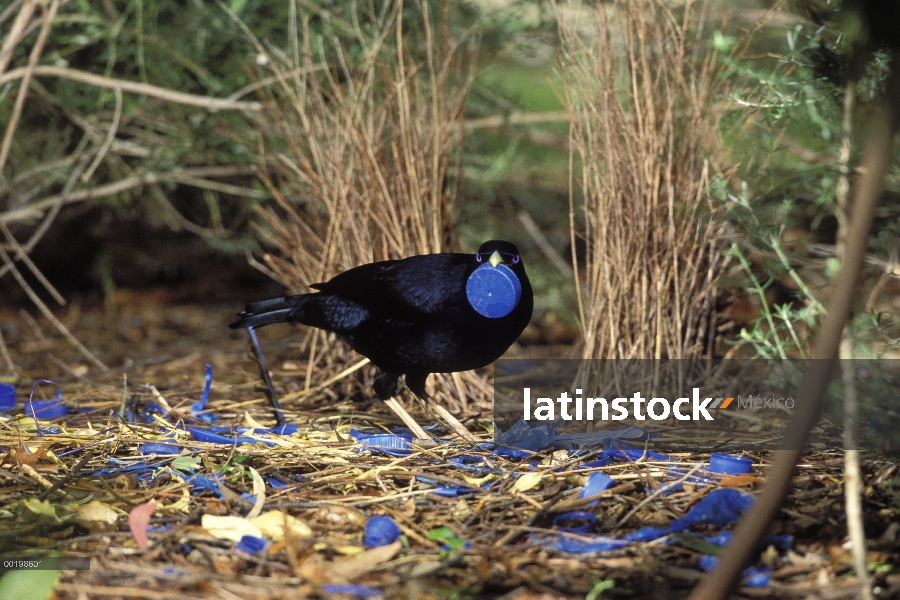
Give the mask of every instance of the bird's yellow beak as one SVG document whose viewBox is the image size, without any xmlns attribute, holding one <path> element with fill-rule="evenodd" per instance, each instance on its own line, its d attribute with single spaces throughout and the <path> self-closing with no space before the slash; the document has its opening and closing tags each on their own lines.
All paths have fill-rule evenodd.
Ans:
<svg viewBox="0 0 900 600">
<path fill-rule="evenodd" d="M 494 267 L 503 262 L 503 259 L 498 251 L 494 251 L 489 259 L 490 264 Z"/>
</svg>

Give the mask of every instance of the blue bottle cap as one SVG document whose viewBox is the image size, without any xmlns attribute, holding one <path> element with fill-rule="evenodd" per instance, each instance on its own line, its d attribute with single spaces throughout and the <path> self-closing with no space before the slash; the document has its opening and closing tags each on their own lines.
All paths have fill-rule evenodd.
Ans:
<svg viewBox="0 0 900 600">
<path fill-rule="evenodd" d="M 513 271 L 502 264 L 495 267 L 488 263 L 478 266 L 468 278 L 466 288 L 467 299 L 476 312 L 488 318 L 500 318 L 510 314 L 517 305 L 521 297 L 521 284 Z"/>
<path fill-rule="evenodd" d="M 378 515 L 369 518 L 365 526 L 364 541 L 364 545 L 369 548 L 377 547 L 391 544 L 399 538 L 401 531 L 398 525 L 390 516 Z"/>
<path fill-rule="evenodd" d="M 726 454 L 718 453 L 712 453 L 710 457 L 710 462 L 709 471 L 714 473 L 733 474 L 745 474 L 750 473 L 752 465 L 752 460 L 748 458 Z"/>
<path fill-rule="evenodd" d="M 0 411 L 8 411 L 15 408 L 16 396 L 16 389 L 13 385 L 2 383 L 0 383 Z"/>
</svg>

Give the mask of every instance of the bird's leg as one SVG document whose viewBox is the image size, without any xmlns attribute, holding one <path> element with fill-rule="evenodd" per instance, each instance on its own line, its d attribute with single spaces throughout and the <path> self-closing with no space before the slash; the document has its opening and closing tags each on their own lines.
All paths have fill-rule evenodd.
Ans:
<svg viewBox="0 0 900 600">
<path fill-rule="evenodd" d="M 423 429 L 393 396 L 397 393 L 399 379 L 399 375 L 382 371 L 378 371 L 373 386 L 379 398 L 383 400 L 387 406 L 393 410 L 413 433 L 416 438 L 430 440 L 430 436 Z"/>
<path fill-rule="evenodd" d="M 268 400 L 273 409 L 277 427 L 282 427 L 286 424 L 282 409 L 273 385 L 265 359 L 260 346 L 255 332 L 255 328 L 251 326 L 246 328 L 250 337 L 252 350 L 260 370 L 260 375 L 265 388 L 265 393 Z"/>
<path fill-rule="evenodd" d="M 400 375 L 383 371 L 379 371 L 376 376 L 373 385 L 375 391 L 380 400 L 388 400 L 397 394 Z"/>
<path fill-rule="evenodd" d="M 440 404 L 434 401 L 425 389 L 425 383 L 429 373 L 407 373 L 406 378 L 406 386 L 420 399 L 425 401 L 426 405 L 448 424 L 453 431 L 463 439 L 473 443 L 477 442 L 473 435 L 469 432 L 465 426 Z"/>
</svg>

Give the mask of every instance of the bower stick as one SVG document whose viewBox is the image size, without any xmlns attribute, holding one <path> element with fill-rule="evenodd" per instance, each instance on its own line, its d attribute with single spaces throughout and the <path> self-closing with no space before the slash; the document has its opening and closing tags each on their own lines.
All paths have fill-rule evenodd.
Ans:
<svg viewBox="0 0 900 600">
<path fill-rule="evenodd" d="M 791 440 L 793 449 L 776 451 L 774 464 L 766 484 L 760 493 L 755 504 L 736 529 L 733 541 L 722 554 L 718 567 L 707 574 L 690 596 L 690 600 L 724 600 L 738 583 L 743 569 L 756 554 L 761 543 L 790 489 L 793 473 L 811 428 L 818 421 L 822 397 L 831 376 L 843 329 L 857 293 L 857 284 L 867 249 L 867 242 L 875 210 L 892 157 L 891 148 L 898 125 L 898 111 L 900 107 L 900 76 L 895 55 L 882 101 L 870 123 L 860 177 L 855 187 L 846 244 L 846 252 L 823 325 L 814 342 L 812 358 L 817 359 L 805 376 L 798 395 L 796 412 L 785 433 L 785 439 Z"/>
</svg>

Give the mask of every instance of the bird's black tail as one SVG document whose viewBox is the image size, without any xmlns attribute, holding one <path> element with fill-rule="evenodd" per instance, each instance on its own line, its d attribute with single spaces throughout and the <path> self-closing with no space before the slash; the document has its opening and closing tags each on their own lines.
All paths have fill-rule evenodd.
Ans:
<svg viewBox="0 0 900 600">
<path fill-rule="evenodd" d="M 287 296 L 254 302 L 247 305 L 243 312 L 239 313 L 239 319 L 228 326 L 233 329 L 253 327 L 257 327 L 294 320 L 295 312 L 303 302 L 304 296 Z"/>
</svg>

